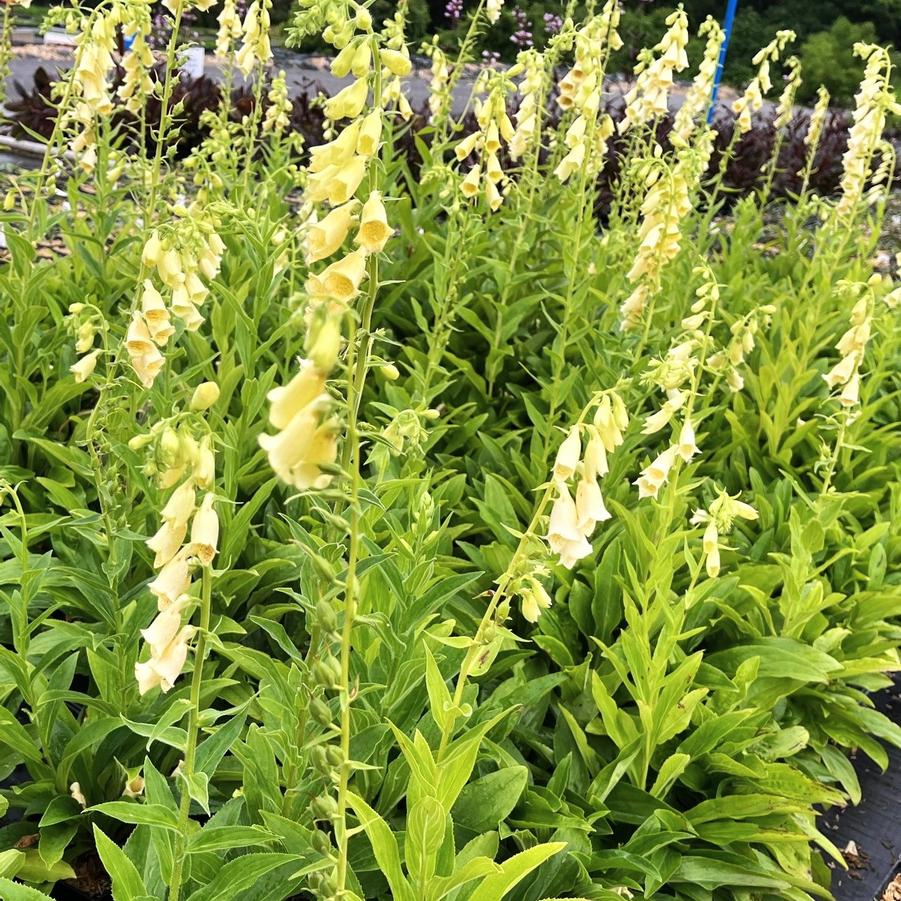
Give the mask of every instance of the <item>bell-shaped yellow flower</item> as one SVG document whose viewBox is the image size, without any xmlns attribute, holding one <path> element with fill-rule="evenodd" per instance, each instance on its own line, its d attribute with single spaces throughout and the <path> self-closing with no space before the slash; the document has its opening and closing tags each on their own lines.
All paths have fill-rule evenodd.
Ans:
<svg viewBox="0 0 901 901">
<path fill-rule="evenodd" d="M 472 198 L 478 195 L 481 178 L 481 167 L 475 164 L 470 170 L 460 185 L 460 189 L 465 197 Z"/>
<path fill-rule="evenodd" d="M 187 551 L 183 548 L 163 566 L 156 578 L 147 586 L 157 599 L 158 607 L 161 611 L 174 604 L 179 597 L 187 592 L 191 582 L 189 560 Z"/>
<path fill-rule="evenodd" d="M 366 168 L 366 160 L 360 156 L 354 156 L 344 165 L 334 170 L 325 184 L 326 197 L 332 206 L 346 203 L 354 196 L 365 174 Z"/>
<path fill-rule="evenodd" d="M 356 152 L 365 157 L 371 156 L 377 152 L 379 147 L 382 129 L 382 115 L 380 110 L 372 110 L 361 122 L 356 143 Z"/>
<path fill-rule="evenodd" d="M 165 520 L 157 531 L 146 543 L 147 547 L 155 553 L 153 565 L 157 569 L 166 565 L 176 554 L 180 550 L 187 532 L 187 521 L 181 522 Z"/>
<path fill-rule="evenodd" d="M 165 346 L 169 338 L 173 335 L 175 330 L 170 321 L 169 312 L 165 305 L 162 297 L 148 278 L 144 283 L 141 302 L 142 306 L 141 311 L 148 330 L 153 341 L 160 346 Z"/>
<path fill-rule="evenodd" d="M 384 66 L 394 75 L 400 77 L 408 75 L 412 68 L 411 60 L 406 52 L 387 48 L 380 49 L 380 59 Z"/>
<path fill-rule="evenodd" d="M 307 263 L 313 263 L 330 256 L 338 250 L 344 242 L 354 218 L 354 213 L 358 205 L 357 200 L 352 200 L 347 203 L 335 208 L 320 222 L 309 225 L 306 230 L 305 240 L 306 258 Z"/>
<path fill-rule="evenodd" d="M 306 286 L 307 292 L 313 296 L 331 298 L 346 303 L 352 300 L 359 292 L 359 287 L 365 273 L 366 259 L 366 251 L 358 250 L 349 254 L 342 259 L 328 266 L 322 273 L 307 280 Z"/>
<path fill-rule="evenodd" d="M 324 106 L 325 115 L 332 120 L 339 120 L 345 118 L 353 119 L 360 115 L 367 98 L 369 89 L 368 80 L 364 78 L 358 78 L 353 83 L 344 88 L 326 102 Z"/>
<path fill-rule="evenodd" d="M 70 372 L 72 372 L 76 383 L 82 383 L 94 373 L 98 357 L 102 353 L 102 349 L 96 349 L 81 358 L 74 364 L 70 368 Z"/>
<path fill-rule="evenodd" d="M 316 368 L 309 360 L 301 361 L 301 369 L 287 385 L 277 387 L 268 392 L 267 397 L 270 403 L 269 422 L 275 428 L 280 430 L 286 428 L 295 416 L 323 395 L 326 380 L 325 375 Z"/>
<path fill-rule="evenodd" d="M 212 562 L 217 551 L 219 531 L 219 519 L 213 507 L 215 500 L 214 494 L 208 493 L 204 498 L 200 508 L 194 516 L 191 526 L 190 551 L 199 561 L 204 566 L 209 566 Z"/>
<path fill-rule="evenodd" d="M 386 211 L 379 191 L 373 191 L 363 207 L 358 231 L 355 242 L 369 253 L 377 253 L 382 250 L 393 232 L 387 222 Z"/>
</svg>

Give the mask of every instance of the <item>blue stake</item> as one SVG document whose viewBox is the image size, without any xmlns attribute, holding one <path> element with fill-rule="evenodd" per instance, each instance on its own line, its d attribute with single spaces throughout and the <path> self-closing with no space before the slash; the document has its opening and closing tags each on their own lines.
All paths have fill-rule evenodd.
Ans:
<svg viewBox="0 0 901 901">
<path fill-rule="evenodd" d="M 719 56 L 707 119 L 708 124 L 712 123 L 724 67 L 738 3 L 738 0 L 728 0 L 725 20 L 723 28 L 724 37 Z"/>
</svg>

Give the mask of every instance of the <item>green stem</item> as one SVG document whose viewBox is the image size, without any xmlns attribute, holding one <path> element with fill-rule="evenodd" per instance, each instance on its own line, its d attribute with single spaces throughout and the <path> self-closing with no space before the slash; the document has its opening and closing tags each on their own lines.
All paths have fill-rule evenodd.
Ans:
<svg viewBox="0 0 901 901">
<path fill-rule="evenodd" d="M 183 878 L 191 800 L 190 785 L 194 772 L 199 733 L 200 706 L 204 659 L 206 651 L 206 640 L 209 630 L 211 611 L 212 570 L 210 566 L 204 566 L 202 572 L 200 620 L 190 692 L 190 705 L 185 756 L 181 769 L 182 781 L 179 811 L 179 826 L 175 844 L 173 867 L 167 901 L 179 901 Z"/>
</svg>

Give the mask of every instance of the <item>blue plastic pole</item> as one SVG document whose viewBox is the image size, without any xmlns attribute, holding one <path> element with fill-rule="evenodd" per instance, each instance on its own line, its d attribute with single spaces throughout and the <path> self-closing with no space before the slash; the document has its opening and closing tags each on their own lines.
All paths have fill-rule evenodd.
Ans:
<svg viewBox="0 0 901 901">
<path fill-rule="evenodd" d="M 713 120 L 716 104 L 731 35 L 738 3 L 738 0 L 728 0 L 725 19 L 723 27 L 724 37 L 718 61 L 707 119 L 709 125 Z"/>
</svg>

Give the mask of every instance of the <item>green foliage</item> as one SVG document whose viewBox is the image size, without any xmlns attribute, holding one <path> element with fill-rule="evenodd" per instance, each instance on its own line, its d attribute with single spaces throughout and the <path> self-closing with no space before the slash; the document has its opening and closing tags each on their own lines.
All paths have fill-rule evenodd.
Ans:
<svg viewBox="0 0 901 901">
<path fill-rule="evenodd" d="M 15 778 L 0 800 L 21 818 L 0 828 L 0 896 L 39 899 L 95 850 L 117 900 L 276 901 L 298 896 L 361 901 L 609 901 L 624 897 L 774 901 L 829 898 L 829 859 L 842 866 L 840 851 L 816 828 L 819 809 L 860 800 L 851 751 L 884 765 L 901 732 L 870 700 L 901 666 L 899 365 L 896 288 L 870 267 L 881 238 L 886 198 L 877 192 L 773 201 L 764 188 L 734 203 L 704 168 L 688 183 L 705 133 L 695 129 L 685 147 L 657 145 L 650 121 L 625 136 L 628 160 L 602 222 L 594 178 L 582 167 L 564 184 L 555 174 L 574 112 L 507 170 L 510 181 L 499 209 L 462 197 L 451 123 L 437 119 L 414 134 L 392 110 L 359 198 L 379 187 L 393 234 L 341 320 L 343 342 L 327 383 L 341 447 L 321 468 L 332 481 L 304 491 L 275 477 L 258 437 L 276 430 L 269 413 L 309 349 L 316 322 L 303 246 L 309 208 L 298 209 L 295 146 L 250 119 L 209 139 L 186 168 L 142 145 L 117 179 L 106 165 L 117 134 L 98 135 L 99 165 L 56 175 L 18 173 L 2 221 L 9 252 L 0 277 L 0 771 Z M 139 692 L 134 665 L 147 660 L 145 632 L 161 611 L 148 585 L 158 571 L 148 544 L 183 474 L 167 485 L 173 454 L 209 438 L 219 532 L 216 555 L 173 606 L 196 631 L 172 685 Z M 123 346 L 144 279 L 158 276 L 142 257 L 152 235 L 205 223 L 226 245 L 195 332 L 178 319 L 153 384 L 141 384 Z M 601 483 L 610 518 L 598 517 L 587 554 L 568 568 L 544 541 L 561 481 L 585 475 L 587 448 L 569 476 L 550 477 L 563 438 L 610 427 L 599 412 L 616 397 L 625 408 Z M 680 186 L 689 198 L 669 232 L 676 249 L 659 268 L 639 329 L 622 329 L 620 306 L 632 293 L 655 186 Z M 844 355 L 844 336 L 865 310 L 858 399 L 841 404 L 825 379 Z M 655 497 L 640 497 L 634 484 L 663 449 L 678 443 L 690 409 L 699 452 L 680 457 Z M 101 359 L 83 382 L 70 372 L 87 310 Z M 685 391 L 675 419 L 656 432 L 646 427 L 672 393 Z M 715 568 L 706 527 L 738 497 L 745 506 L 718 526 Z M 208 406 L 194 402 L 195 388 L 213 380 L 219 393 Z M 396 148 L 411 139 L 420 150 L 417 169 Z M 543 74 L 572 61 L 565 48 Z M 688 377 L 673 363 L 688 346 Z"/>
</svg>

